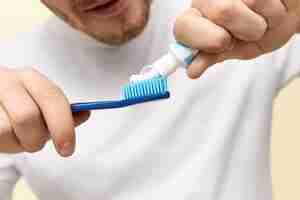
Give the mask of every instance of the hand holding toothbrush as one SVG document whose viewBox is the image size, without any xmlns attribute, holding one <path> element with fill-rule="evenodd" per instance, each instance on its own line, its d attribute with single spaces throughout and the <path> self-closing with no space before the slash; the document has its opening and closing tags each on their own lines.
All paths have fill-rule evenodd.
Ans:
<svg viewBox="0 0 300 200">
<path fill-rule="evenodd" d="M 89 112 L 77 112 L 72 114 L 70 106 L 67 99 L 62 91 L 52 82 L 39 72 L 33 69 L 9 69 L 1 66 L 0 71 L 0 77 L 1 81 L 0 90 L 0 152 L 5 153 L 36 152 L 42 149 L 45 144 L 48 140 L 52 140 L 61 156 L 69 156 L 74 152 L 75 142 L 75 127 L 86 121 L 89 117 Z"/>
<path fill-rule="evenodd" d="M 230 59 L 251 59 L 275 50 L 283 46 L 300 28 L 300 0 L 192 0 L 192 8 L 187 10 L 177 18 L 174 32 L 176 40 L 190 47 L 201 51 L 201 55 L 196 57 L 188 68 L 187 73 L 190 78 L 198 78 L 209 67 L 217 63 Z"/>
</svg>

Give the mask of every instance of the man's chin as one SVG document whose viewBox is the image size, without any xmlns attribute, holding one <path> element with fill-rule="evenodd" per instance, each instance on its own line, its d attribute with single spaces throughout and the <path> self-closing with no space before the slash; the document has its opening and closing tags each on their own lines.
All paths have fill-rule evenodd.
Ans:
<svg viewBox="0 0 300 200">
<path fill-rule="evenodd" d="M 86 34 L 98 41 L 102 43 L 104 43 L 108 45 L 119 46 L 120 46 L 127 43 L 136 38 L 143 33 L 147 24 L 146 20 L 145 23 L 141 25 L 133 27 L 127 27 L 122 29 L 122 31 L 113 33 L 106 33 L 108 34 L 99 33 L 92 31 L 82 31 Z"/>
<path fill-rule="evenodd" d="M 117 18 L 109 23 L 108 21 L 104 23 L 101 21 L 101 26 L 106 27 L 106 31 L 101 28 L 99 31 L 99 22 L 92 20 L 87 22 L 85 32 L 92 37 L 98 41 L 110 45 L 119 46 L 127 43 L 142 34 L 146 27 L 148 23 L 150 16 L 150 6 L 149 1 L 147 5 L 147 3 L 139 5 L 135 5 L 138 7 L 131 6 L 129 11 L 120 18 Z"/>
<path fill-rule="evenodd" d="M 101 43 L 103 43 L 110 46 L 121 46 L 127 43 L 133 39 L 135 38 L 122 39 L 124 38 L 116 39 L 108 39 L 100 38 L 96 36 L 92 36 L 95 40 Z"/>
<path fill-rule="evenodd" d="M 104 36 L 103 34 L 99 34 L 92 32 L 88 32 L 84 31 L 85 33 L 86 34 L 93 38 L 97 41 L 108 45 L 115 46 L 120 46 L 125 44 L 136 38 L 140 35 L 141 35 L 145 28 L 145 25 L 144 27 L 137 29 L 128 29 L 127 32 L 125 32 L 117 34 L 108 34 Z"/>
</svg>

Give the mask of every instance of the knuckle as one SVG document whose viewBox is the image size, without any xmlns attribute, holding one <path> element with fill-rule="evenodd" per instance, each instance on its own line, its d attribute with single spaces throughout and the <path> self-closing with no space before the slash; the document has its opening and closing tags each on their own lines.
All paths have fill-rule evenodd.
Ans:
<svg viewBox="0 0 300 200">
<path fill-rule="evenodd" d="M 177 17 L 177 18 L 174 25 L 174 29 L 173 31 L 175 36 L 177 40 L 183 39 L 184 38 L 187 31 L 191 31 L 193 28 L 191 23 L 191 19 L 194 19 L 198 17 L 202 17 L 201 13 L 196 9 L 194 8 L 190 8 Z"/>
<path fill-rule="evenodd" d="M 255 8 L 257 4 L 257 0 L 243 0 L 243 2 L 246 6 L 247 4 L 247 7 L 251 8 Z"/>
<path fill-rule="evenodd" d="M 25 67 L 21 69 L 19 69 L 20 73 L 24 73 L 30 75 L 37 75 L 41 73 L 39 71 L 34 68 L 36 67 Z"/>
<path fill-rule="evenodd" d="M 14 116 L 13 117 L 13 119 L 12 119 L 16 125 L 21 127 L 24 126 L 25 126 L 33 122 L 37 121 L 37 120 L 40 116 L 40 112 L 38 108 L 34 106 L 24 106 L 23 108 L 19 109 L 10 115 Z"/>
<path fill-rule="evenodd" d="M 0 109 L 0 136 L 2 136 L 8 134 L 12 134 L 13 132 L 13 128 L 12 128 L 8 114 L 4 110 L 1 106 Z"/>
<path fill-rule="evenodd" d="M 37 152 L 41 150 L 45 147 L 46 144 L 48 139 L 47 138 L 46 136 L 42 135 L 37 135 L 37 136 L 30 138 L 32 139 L 27 138 L 26 141 L 21 141 L 21 143 L 24 149 L 28 152 L 32 153 Z"/>
<path fill-rule="evenodd" d="M 11 124 L 1 123 L 0 124 L 0 135 L 2 135 L 11 134 L 13 131 L 11 126 L 9 125 Z"/>
<path fill-rule="evenodd" d="M 28 144 L 24 145 L 25 150 L 30 153 L 34 153 L 39 151 L 43 149 L 46 143 L 42 141 L 38 141 L 40 142 L 31 143 L 33 144 Z"/>
<path fill-rule="evenodd" d="M 36 83 L 41 83 L 39 84 L 40 85 L 36 84 L 35 88 L 37 94 L 38 93 L 42 100 L 47 102 L 49 101 L 53 102 L 54 101 L 59 97 L 60 97 L 64 96 L 64 92 L 61 90 L 59 86 L 58 86 L 46 77 L 35 68 L 31 67 L 27 67 L 29 68 L 25 68 L 20 71 L 21 75 L 29 77 L 38 77 L 33 79 L 37 82 Z"/>
<path fill-rule="evenodd" d="M 176 38 L 176 39 L 180 41 L 184 36 L 184 30 L 188 30 L 189 25 L 188 18 L 186 14 L 183 14 L 177 18 L 174 26 L 174 34 Z"/>
<path fill-rule="evenodd" d="M 211 11 L 210 16 L 211 20 L 215 21 L 216 23 L 220 23 L 224 24 L 229 23 L 234 19 L 235 15 L 235 5 L 234 1 L 228 1 L 224 2 L 222 1 L 218 1 L 218 2 Z"/>
<path fill-rule="evenodd" d="M 0 76 L 1 80 L 0 91 L 1 94 L 7 94 L 5 93 L 8 92 L 12 91 L 17 84 L 19 84 L 17 75 L 16 74 L 13 70 L 9 69 L 0 69 Z M 0 95 L 2 96 L 4 95 Z"/>
<path fill-rule="evenodd" d="M 61 99 L 66 99 L 66 98 L 63 91 L 62 92 L 61 88 L 54 84 L 53 83 L 50 87 L 42 88 L 44 89 L 40 88 L 44 91 L 40 91 L 41 99 L 44 103 L 49 104 L 55 102 L 63 100 Z"/>
<path fill-rule="evenodd" d="M 15 69 L 16 74 L 18 78 L 22 81 L 25 81 L 27 79 L 31 79 L 40 75 L 40 72 L 38 71 L 33 67 L 25 67 L 21 68 Z"/>
<path fill-rule="evenodd" d="M 231 36 L 229 34 L 225 33 L 224 33 L 223 32 L 218 34 L 214 37 L 214 39 L 211 43 L 210 50 L 216 52 L 220 52 L 226 50 L 231 43 Z"/>
<path fill-rule="evenodd" d="M 263 22 L 261 23 L 262 25 L 258 27 L 257 26 L 257 31 L 251 35 L 248 36 L 248 41 L 258 41 L 262 39 L 266 32 L 267 28 L 267 24 Z"/>
</svg>

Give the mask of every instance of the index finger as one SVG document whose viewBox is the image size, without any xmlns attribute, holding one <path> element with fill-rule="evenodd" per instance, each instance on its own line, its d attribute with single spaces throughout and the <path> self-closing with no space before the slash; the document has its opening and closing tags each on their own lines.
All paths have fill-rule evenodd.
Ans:
<svg viewBox="0 0 300 200">
<path fill-rule="evenodd" d="M 195 0 L 192 5 L 194 8 L 199 9 L 204 16 L 218 25 L 222 26 L 230 32 L 234 36 L 238 39 L 245 41 L 257 41 L 263 36 L 267 29 L 267 23 L 265 19 L 247 7 L 244 3 L 239 0 Z"/>
<path fill-rule="evenodd" d="M 10 123 L 10 120 L 5 110 L 1 105 L 0 107 L 0 152 L 3 153 L 18 153 L 25 152 L 25 150 L 20 143 L 18 139 L 14 133 L 13 128 Z"/>
<path fill-rule="evenodd" d="M 43 75 L 36 71 L 31 69 L 27 69 L 19 73 L 22 81 L 25 87 L 31 95 L 34 100 L 39 107 L 46 123 L 52 139 L 55 145 L 56 149 L 60 155 L 66 157 L 72 155 L 74 151 L 75 147 L 75 127 L 70 105 L 67 99 L 61 90 Z"/>
</svg>

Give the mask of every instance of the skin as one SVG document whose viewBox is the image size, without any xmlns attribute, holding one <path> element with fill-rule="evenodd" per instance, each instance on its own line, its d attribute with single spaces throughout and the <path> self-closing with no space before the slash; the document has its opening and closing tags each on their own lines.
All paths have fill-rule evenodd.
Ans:
<svg viewBox="0 0 300 200">
<path fill-rule="evenodd" d="M 72 155 L 75 149 L 75 128 L 89 119 L 90 112 L 71 113 L 70 104 L 63 91 L 45 76 L 34 69 L 28 68 L 20 70 L 9 69 L 5 67 L 0 67 L 0 78 L 2 81 L 0 85 L 0 152 L 8 153 L 31 152 L 35 152 L 39 151 L 43 148 L 47 141 L 52 140 L 58 153 L 62 156 L 66 157 Z M 127 9 L 117 16 L 106 18 L 101 18 L 97 16 L 87 15 L 79 11 L 83 1 L 94 1 L 92 0 L 43 0 L 42 2 L 57 15 L 77 30 L 84 32 L 99 41 L 112 45 L 121 45 L 132 39 L 141 33 L 144 29 L 147 23 L 150 11 L 151 0 L 128 0 Z"/>
<path fill-rule="evenodd" d="M 193 0 L 191 8 L 187 10 L 178 17 L 175 24 L 174 33 L 177 40 L 189 46 L 199 49 L 201 53 L 188 68 L 187 73 L 190 78 L 198 78 L 210 66 L 228 59 L 251 59 L 280 48 L 300 29 L 300 0 Z M 75 127 L 89 119 L 90 112 L 71 113 L 70 105 L 63 92 L 52 82 L 37 71 L 32 69 L 15 70 L 2 67 L 0 71 L 0 77 L 2 81 L 0 85 L 0 152 L 10 153 L 27 152 L 35 152 L 41 150 L 48 140 L 52 140 L 59 154 L 63 156 L 70 156 L 74 152 L 75 144 Z M 104 19 L 96 16 L 86 15 L 78 11 L 83 2 L 95 0 L 43 0 L 42 2 L 67 23 L 76 29 L 89 35 L 102 42 L 113 45 L 121 45 L 140 34 L 146 25 L 149 17 L 151 0 L 128 0 L 128 8 L 119 15 Z"/>
<path fill-rule="evenodd" d="M 198 78 L 204 73 L 207 68 L 217 63 L 230 59 L 252 59 L 282 47 L 291 37 L 299 31 L 300 17 L 300 0 L 215 0 L 192 0 L 192 7 L 179 16 L 175 25 L 175 35 L 177 40 L 187 45 L 201 50 L 201 55 L 197 56 L 194 61 L 189 67 L 187 71 L 188 76 L 193 79 Z"/>
<path fill-rule="evenodd" d="M 41 0 L 45 5 L 57 15 L 64 19 L 68 23 L 74 28 L 86 33 L 99 41 L 112 45 L 120 45 L 134 38 L 142 32 L 147 24 L 150 12 L 150 8 L 152 0 L 127 0 L 128 5 L 126 10 L 118 16 L 107 18 L 101 18 L 101 17 L 85 13 L 80 11 L 86 2 L 94 2 L 98 0 Z"/>
</svg>

